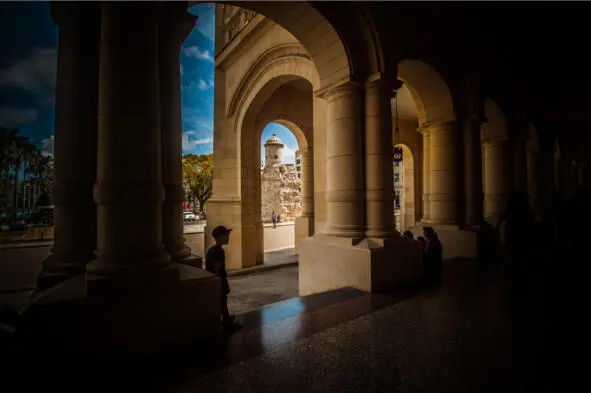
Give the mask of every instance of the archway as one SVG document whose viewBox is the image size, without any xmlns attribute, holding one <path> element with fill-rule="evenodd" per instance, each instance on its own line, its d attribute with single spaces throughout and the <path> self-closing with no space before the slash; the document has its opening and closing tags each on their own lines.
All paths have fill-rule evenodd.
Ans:
<svg viewBox="0 0 591 393">
<path fill-rule="evenodd" d="M 454 137 L 455 117 L 452 95 L 444 79 L 430 66 L 422 61 L 407 59 L 398 63 L 398 78 L 405 83 L 398 93 L 400 102 L 399 108 L 400 137 L 411 150 L 419 153 L 415 162 L 422 162 L 414 168 L 420 168 L 420 178 L 415 181 L 415 189 L 417 197 L 422 194 L 421 203 L 414 204 L 421 207 L 414 211 L 422 216 L 422 221 L 430 223 L 453 224 L 457 223 L 458 200 L 457 169 L 457 148 Z M 406 126 L 410 131 L 410 124 L 405 125 L 405 115 L 414 114 L 414 133 L 404 132 Z"/>
<path fill-rule="evenodd" d="M 263 130 L 260 141 L 261 145 L 261 171 L 260 175 L 261 189 L 260 193 L 261 217 L 263 225 L 264 249 L 265 253 L 283 250 L 294 249 L 295 243 L 295 221 L 301 216 L 303 204 L 302 193 L 302 179 L 300 149 L 300 144 L 291 129 L 297 129 L 296 125 L 291 122 L 283 122 L 283 124 L 289 124 L 291 128 L 286 127 L 276 122 L 269 123 Z M 304 136 L 300 129 L 299 133 Z"/>
<path fill-rule="evenodd" d="M 495 224 L 504 212 L 511 187 L 511 183 L 509 174 L 510 156 L 510 151 L 507 130 L 506 118 L 497 103 L 488 97 L 485 101 L 485 116 L 488 121 L 481 126 L 482 156 L 484 203 L 484 218 L 490 222 Z"/>
<path fill-rule="evenodd" d="M 248 100 L 250 104 L 239 117 L 244 120 L 240 126 L 241 166 L 242 170 L 241 183 L 242 197 L 241 204 L 242 208 L 241 225 L 249 245 L 242 246 L 242 265 L 264 264 L 264 250 L 280 248 L 283 243 L 270 244 L 265 248 L 265 228 L 261 202 L 264 201 L 261 193 L 262 185 L 260 166 L 261 160 L 261 145 L 266 142 L 260 138 L 268 124 L 276 122 L 289 129 L 296 139 L 301 158 L 305 160 L 302 183 L 302 204 L 307 203 L 309 213 L 310 205 L 313 213 L 313 174 L 309 169 L 312 165 L 312 158 L 310 154 L 312 150 L 312 84 L 299 76 L 287 74 L 270 79 Z M 300 228 L 292 227 L 295 237 Z M 288 243 L 297 244 L 294 237 Z M 309 197 L 304 202 L 304 194 Z"/>
<path fill-rule="evenodd" d="M 400 233 L 415 226 L 416 220 L 416 201 L 417 199 L 415 191 L 415 158 L 408 146 L 404 144 L 398 144 L 394 147 L 400 148 L 399 152 L 403 154 L 400 160 L 395 154 L 393 165 L 394 165 L 394 188 L 395 196 L 394 201 L 395 205 L 394 207 L 396 228 Z"/>
</svg>

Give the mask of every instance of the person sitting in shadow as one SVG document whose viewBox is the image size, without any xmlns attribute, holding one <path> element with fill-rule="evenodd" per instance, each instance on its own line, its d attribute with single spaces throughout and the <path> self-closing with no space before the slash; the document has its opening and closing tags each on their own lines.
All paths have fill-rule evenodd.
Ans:
<svg viewBox="0 0 591 393">
<path fill-rule="evenodd" d="M 443 260 L 442 256 L 443 248 L 442 244 L 438 238 L 437 234 L 432 227 L 428 226 L 423 228 L 423 234 L 425 239 L 424 258 L 425 271 L 428 278 L 439 280 L 441 277 L 443 264 Z"/>
<path fill-rule="evenodd" d="M 410 240 L 414 239 L 414 236 L 412 232 L 408 230 L 406 231 L 404 231 L 402 235 L 402 238 L 406 239 L 410 239 Z"/>
</svg>

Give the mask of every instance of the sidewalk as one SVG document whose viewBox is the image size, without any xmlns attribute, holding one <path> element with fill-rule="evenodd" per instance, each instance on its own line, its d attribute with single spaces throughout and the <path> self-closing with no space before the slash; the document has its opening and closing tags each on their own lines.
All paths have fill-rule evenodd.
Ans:
<svg viewBox="0 0 591 393">
<path fill-rule="evenodd" d="M 294 266 L 298 266 L 298 256 L 294 248 L 284 249 L 284 250 L 269 252 L 265 253 L 264 258 L 264 264 L 248 268 L 231 270 L 228 271 L 228 277 L 233 277 L 268 271 L 279 269 L 285 267 Z"/>
</svg>

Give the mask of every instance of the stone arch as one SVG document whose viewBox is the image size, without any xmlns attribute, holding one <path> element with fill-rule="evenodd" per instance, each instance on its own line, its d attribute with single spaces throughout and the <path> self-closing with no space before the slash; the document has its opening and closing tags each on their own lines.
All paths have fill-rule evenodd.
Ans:
<svg viewBox="0 0 591 393">
<path fill-rule="evenodd" d="M 360 58 L 350 59 L 341 35 L 333 26 L 334 22 L 339 18 L 338 14 L 327 10 L 322 13 L 314 6 L 308 2 L 294 2 L 224 1 L 215 3 L 232 5 L 251 10 L 272 20 L 293 35 L 303 46 L 317 68 L 322 87 L 344 80 L 350 80 L 351 70 L 359 68 L 366 69 L 362 64 L 355 64 L 370 61 Z M 190 1 L 189 6 L 204 2 Z"/>
<path fill-rule="evenodd" d="M 286 126 L 296 137 L 300 148 L 307 148 L 312 146 L 312 87 L 314 83 L 304 77 L 311 75 L 301 71 L 303 67 L 287 67 L 283 65 L 268 75 L 254 82 L 236 115 L 238 138 L 241 174 L 241 189 L 242 233 L 249 233 L 249 241 L 243 241 L 243 266 L 250 266 L 262 263 L 264 259 L 264 227 L 261 216 L 261 198 L 260 153 L 261 137 L 264 127 L 272 121 Z M 304 65 L 309 68 L 312 63 L 308 60 Z M 291 87 L 297 84 L 299 89 Z"/>
<path fill-rule="evenodd" d="M 397 226 L 399 231 L 403 231 L 415 226 L 417 218 L 416 215 L 418 207 L 420 203 L 420 198 L 418 186 L 419 184 L 417 173 L 418 166 L 417 155 L 413 153 L 411 145 L 403 141 L 399 141 L 395 146 L 400 146 L 403 150 L 403 165 L 402 180 L 403 184 L 402 191 L 402 199 L 400 217 L 396 219 Z M 396 183 L 394 187 L 396 188 Z"/>
<path fill-rule="evenodd" d="M 419 115 L 419 123 L 422 127 L 425 123 L 431 124 L 455 120 L 455 113 L 453 100 L 451 92 L 445 80 L 428 64 L 419 60 L 407 59 L 398 63 L 398 78 L 406 84 L 414 99 L 417 104 Z"/>
<path fill-rule="evenodd" d="M 318 73 L 311 59 L 301 52 L 297 53 L 296 47 L 290 45 L 271 49 L 256 62 L 242 80 L 229 106 L 228 117 L 236 116 L 235 127 L 235 132 L 240 134 L 246 112 L 251 109 L 252 105 L 262 105 L 273 92 L 283 84 L 296 79 L 304 79 L 312 85 L 312 89 L 316 90 L 320 85 Z"/>
<path fill-rule="evenodd" d="M 504 139 L 508 138 L 507 123 L 505 115 L 498 104 L 493 100 L 489 98 L 486 98 L 485 103 L 485 116 L 488 121 L 481 126 L 481 138 L 483 143 L 497 139 Z"/>
</svg>

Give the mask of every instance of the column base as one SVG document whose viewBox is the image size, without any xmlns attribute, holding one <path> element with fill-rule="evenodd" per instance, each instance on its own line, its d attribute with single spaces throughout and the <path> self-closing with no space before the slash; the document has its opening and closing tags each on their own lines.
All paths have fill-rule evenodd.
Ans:
<svg viewBox="0 0 591 393">
<path fill-rule="evenodd" d="M 52 254 L 43 261 L 41 272 L 37 275 L 36 291 L 42 291 L 48 289 L 76 275 L 83 274 L 86 270 L 86 266 L 91 259 L 80 256 L 75 257 L 71 256 L 65 258 L 55 254 Z M 70 262 L 74 260 L 78 260 L 81 262 Z"/>
<path fill-rule="evenodd" d="M 184 243 L 185 239 L 182 239 L 183 243 L 174 248 L 174 250 L 168 251 L 170 258 L 174 261 L 179 261 L 186 258 L 190 258 L 192 254 L 191 252 L 191 248 Z"/>
<path fill-rule="evenodd" d="M 295 241 L 294 245 L 297 251 L 299 247 L 299 244 L 302 240 L 311 236 L 314 234 L 314 216 L 312 215 L 310 216 L 301 216 L 296 218 L 295 223 Z"/>
<path fill-rule="evenodd" d="M 205 270 L 175 263 L 169 267 L 141 274 L 115 277 L 101 277 L 90 274 L 81 274 L 71 278 L 50 290 L 39 292 L 32 297 L 23 314 L 22 324 L 17 330 L 9 347 L 10 359 L 29 363 L 38 360 L 40 365 L 45 365 L 49 358 L 65 367 L 75 364 L 118 366 L 129 366 L 152 356 L 189 348 L 198 341 L 211 339 L 220 336 L 220 279 Z"/>
<path fill-rule="evenodd" d="M 312 237 L 302 240 L 300 244 L 299 255 L 299 290 L 300 296 L 336 289 L 349 286 L 368 292 L 374 292 L 389 289 L 399 284 L 411 281 L 419 277 L 422 272 L 422 247 L 418 241 L 410 241 L 399 238 L 385 239 L 366 238 L 356 241 L 351 239 L 334 237 L 321 234 L 317 234 Z"/>
<path fill-rule="evenodd" d="M 429 226 L 433 227 L 439 238 L 443 246 L 443 259 L 466 258 L 477 258 L 478 240 L 478 231 L 473 228 L 460 229 L 457 225 L 449 225 L 423 221 L 417 223 L 416 226 L 408 229 L 417 237 L 423 235 L 423 226 Z"/>
<path fill-rule="evenodd" d="M 197 254 L 191 253 L 188 257 L 181 259 L 177 261 L 179 263 L 197 268 L 203 269 L 203 258 Z"/>
</svg>

